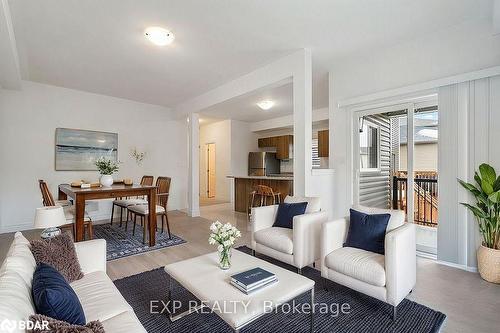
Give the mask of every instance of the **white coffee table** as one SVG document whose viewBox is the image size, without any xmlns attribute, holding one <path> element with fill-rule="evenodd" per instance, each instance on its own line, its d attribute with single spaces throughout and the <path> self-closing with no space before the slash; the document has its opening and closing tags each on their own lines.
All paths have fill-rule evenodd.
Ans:
<svg viewBox="0 0 500 333">
<path fill-rule="evenodd" d="M 236 332 L 253 321 L 265 314 L 274 311 L 270 311 L 304 293 L 309 292 L 311 297 L 309 306 L 313 308 L 314 300 L 314 281 L 303 276 L 237 250 L 233 250 L 230 270 L 221 270 L 218 265 L 218 252 L 211 253 L 164 266 L 167 274 L 200 300 L 204 306 L 208 307 L 220 317 Z M 230 276 L 255 267 L 259 267 L 276 274 L 279 281 L 249 295 L 243 293 L 230 284 Z M 173 321 L 177 320 L 188 314 L 198 310 L 200 308 L 192 308 L 182 313 L 169 318 Z M 310 313 L 311 333 L 314 326 L 313 309 Z M 171 299 L 171 281 L 169 281 L 169 302 Z M 226 304 L 226 311 L 221 307 Z"/>
</svg>

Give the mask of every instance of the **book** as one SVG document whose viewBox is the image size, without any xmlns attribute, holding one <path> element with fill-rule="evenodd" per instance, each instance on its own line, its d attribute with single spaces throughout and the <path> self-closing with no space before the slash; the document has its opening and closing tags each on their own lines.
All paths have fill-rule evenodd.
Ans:
<svg viewBox="0 0 500 333">
<path fill-rule="evenodd" d="M 255 287 L 260 286 L 267 283 L 276 280 L 276 275 L 272 273 L 261 268 L 257 267 L 231 276 L 231 281 L 245 290 L 249 290 Z"/>
<path fill-rule="evenodd" d="M 233 281 L 231 281 L 231 285 L 232 285 L 242 292 L 248 295 L 252 293 L 262 289 L 279 281 L 277 280 L 279 279 L 275 278 L 274 279 L 258 285 L 253 287 L 249 289 L 247 289 L 243 287 L 237 283 Z"/>
</svg>

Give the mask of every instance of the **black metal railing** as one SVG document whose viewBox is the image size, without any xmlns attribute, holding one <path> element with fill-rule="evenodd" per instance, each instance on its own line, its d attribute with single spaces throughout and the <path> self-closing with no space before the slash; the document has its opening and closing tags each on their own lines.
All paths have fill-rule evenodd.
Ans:
<svg viewBox="0 0 500 333">
<path fill-rule="evenodd" d="M 414 179 L 413 199 L 414 201 L 414 222 L 418 224 L 437 227 L 438 217 L 438 188 L 437 175 L 433 176 L 424 176 L 420 175 Z M 407 185 L 407 177 L 403 177 L 393 176 L 392 187 L 392 203 L 393 209 L 397 209 L 407 211 L 407 200 L 408 196 Z"/>
</svg>

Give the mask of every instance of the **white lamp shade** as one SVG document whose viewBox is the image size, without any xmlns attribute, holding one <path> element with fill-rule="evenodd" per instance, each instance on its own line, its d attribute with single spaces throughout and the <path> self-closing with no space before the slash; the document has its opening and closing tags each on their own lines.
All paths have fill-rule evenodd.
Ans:
<svg viewBox="0 0 500 333">
<path fill-rule="evenodd" d="M 57 227 L 68 223 L 66 220 L 64 212 L 63 207 L 59 206 L 49 206 L 45 207 L 37 208 L 36 211 L 34 223 L 35 228 L 46 228 Z"/>
</svg>

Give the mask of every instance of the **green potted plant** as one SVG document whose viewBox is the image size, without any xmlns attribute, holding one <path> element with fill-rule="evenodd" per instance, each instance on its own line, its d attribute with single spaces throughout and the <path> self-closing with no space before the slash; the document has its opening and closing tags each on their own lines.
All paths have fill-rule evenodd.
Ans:
<svg viewBox="0 0 500 333">
<path fill-rule="evenodd" d="M 474 179 L 478 186 L 459 180 L 457 181 L 475 197 L 476 204 L 472 205 L 468 203 L 460 203 L 471 211 L 477 220 L 482 238 L 482 244 L 477 253 L 478 269 L 481 277 L 487 281 L 495 283 L 500 283 L 500 175 L 498 179 L 494 168 L 487 164 L 481 164 L 479 167 L 479 172 L 475 172 Z"/>
<path fill-rule="evenodd" d="M 95 164 L 98 170 L 101 175 L 100 180 L 100 184 L 105 187 L 110 187 L 113 183 L 113 181 L 112 174 L 118 171 L 119 167 L 118 168 L 118 163 L 110 159 L 103 156 L 96 160 Z"/>
</svg>

